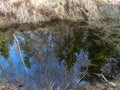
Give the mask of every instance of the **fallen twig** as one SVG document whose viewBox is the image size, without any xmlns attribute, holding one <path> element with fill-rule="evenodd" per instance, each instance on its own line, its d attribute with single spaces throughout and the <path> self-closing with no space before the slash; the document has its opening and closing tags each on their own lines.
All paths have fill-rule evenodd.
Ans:
<svg viewBox="0 0 120 90">
<path fill-rule="evenodd" d="M 72 83 L 68 83 L 65 87 L 64 90 L 68 90 L 67 89 L 70 85 Z"/>
<path fill-rule="evenodd" d="M 115 83 L 111 82 L 108 80 L 107 79 L 102 73 L 101 74 L 97 74 L 95 75 L 100 76 L 111 86 L 116 87 L 117 85 Z"/>
<path fill-rule="evenodd" d="M 82 79 L 86 76 L 88 69 L 88 65 L 87 67 L 84 74 L 80 79 L 78 83 L 79 84 Z"/>
</svg>

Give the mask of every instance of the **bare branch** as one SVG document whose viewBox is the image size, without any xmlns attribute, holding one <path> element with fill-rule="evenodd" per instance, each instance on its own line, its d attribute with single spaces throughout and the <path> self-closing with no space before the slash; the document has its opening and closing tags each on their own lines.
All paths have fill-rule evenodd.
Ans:
<svg viewBox="0 0 120 90">
<path fill-rule="evenodd" d="M 100 74 L 96 74 L 97 76 L 101 76 L 110 86 L 115 87 L 117 86 L 115 83 L 111 82 L 108 80 L 107 79 L 102 73 Z"/>
<path fill-rule="evenodd" d="M 88 69 L 88 65 L 87 67 L 84 74 L 80 79 L 78 83 L 79 84 L 82 79 L 86 76 Z"/>
<path fill-rule="evenodd" d="M 13 32 L 13 35 L 15 39 L 18 49 L 21 60 L 25 68 L 26 72 L 28 71 L 26 66 L 24 62 L 24 59 L 23 59 L 21 50 L 19 42 L 15 34 Z"/>
</svg>

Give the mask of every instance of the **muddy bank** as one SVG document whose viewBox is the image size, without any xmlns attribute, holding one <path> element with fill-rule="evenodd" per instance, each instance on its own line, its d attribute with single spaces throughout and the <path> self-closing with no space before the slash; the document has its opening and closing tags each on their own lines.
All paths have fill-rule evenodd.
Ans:
<svg viewBox="0 0 120 90">
<path fill-rule="evenodd" d="M 35 30 L 39 30 L 37 29 L 43 30 L 47 28 L 52 27 L 55 25 L 56 27 L 59 26 L 57 27 L 62 27 L 62 25 L 64 29 L 65 27 L 65 25 L 69 25 L 79 27 L 83 27 L 87 26 L 90 27 L 88 24 L 88 22 L 84 20 L 67 20 L 69 19 L 60 20 L 56 19 L 58 20 L 45 21 L 38 23 L 23 23 L 19 24 L 19 23 L 14 24 L 4 25 L 0 27 L 0 31 L 1 33 L 4 32 L 2 33 L 11 32 L 20 31 Z"/>
</svg>

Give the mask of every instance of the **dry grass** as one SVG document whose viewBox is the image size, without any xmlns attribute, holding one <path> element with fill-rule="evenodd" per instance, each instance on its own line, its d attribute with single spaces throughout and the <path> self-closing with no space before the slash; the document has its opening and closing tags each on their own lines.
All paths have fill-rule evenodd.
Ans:
<svg viewBox="0 0 120 90">
<path fill-rule="evenodd" d="M 0 24 L 1 26 L 6 25 L 18 23 L 20 24 L 21 23 L 31 23 L 44 21 L 48 21 L 56 19 L 82 19 L 86 18 L 86 11 L 87 11 L 86 7 L 80 7 L 83 5 L 81 1 L 77 0 L 73 1 L 73 0 L 72 1 L 66 0 L 58 0 L 60 1 L 56 0 L 0 0 Z M 82 12 L 80 8 L 82 8 L 86 9 L 84 13 L 84 10 L 82 10 Z M 83 2 L 85 4 L 87 2 Z"/>
<path fill-rule="evenodd" d="M 39 3 L 37 2 L 41 0 L 36 0 L 36 2 L 32 0 L 28 1 L 30 0 L 0 0 L 0 25 L 2 25 L 8 23 L 8 24 L 11 23 L 28 23 L 33 22 L 46 21 L 56 18 L 61 18 L 61 20 L 64 16 L 63 13 L 64 15 L 64 11 L 62 6 L 58 6 L 60 5 L 60 1 L 59 4 L 55 3 L 56 4 L 52 3 L 52 4 L 50 3 L 49 7 L 45 5 L 47 4 L 45 3 Z M 62 13 L 59 13 L 60 12 Z"/>
<path fill-rule="evenodd" d="M 0 90 L 20 90 L 16 88 L 16 87 L 8 85 L 0 85 Z"/>
<path fill-rule="evenodd" d="M 0 24 L 1 26 L 6 25 L 19 23 L 31 23 L 45 21 L 49 21 L 55 19 L 83 19 L 90 21 L 90 23 L 91 23 L 97 20 L 99 21 L 101 19 L 112 18 L 112 17 L 117 19 L 119 18 L 119 14 L 118 11 L 117 6 L 114 6 L 118 4 L 119 4 L 119 0 L 114 0 L 114 2 L 109 0 L 109 2 L 105 3 L 104 0 L 101 0 L 98 6 L 96 3 L 100 0 L 95 1 L 97 0 L 0 0 Z M 115 4 L 111 7 L 113 8 L 113 12 L 110 5 L 110 4 Z M 105 4 L 108 6 L 101 6 Z M 103 9 L 100 8 L 103 7 Z"/>
</svg>

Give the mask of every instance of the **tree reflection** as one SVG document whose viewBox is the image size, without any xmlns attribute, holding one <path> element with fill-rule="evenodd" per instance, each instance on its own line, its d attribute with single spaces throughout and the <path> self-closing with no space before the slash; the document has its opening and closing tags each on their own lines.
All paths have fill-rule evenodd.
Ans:
<svg viewBox="0 0 120 90">
<path fill-rule="evenodd" d="M 9 49 L 8 45 L 7 36 L 6 34 L 0 33 L 0 53 L 3 57 L 4 56 L 5 59 L 8 59 L 9 55 L 8 49 Z"/>
<path fill-rule="evenodd" d="M 99 73 L 100 73 L 100 69 L 106 64 L 109 58 L 115 55 L 117 50 L 118 50 L 118 47 L 115 47 L 119 44 L 117 43 L 119 39 L 116 39 L 117 36 L 120 36 L 118 35 L 113 35 L 115 34 L 114 32 L 110 30 L 108 31 L 109 30 L 105 30 L 102 28 L 95 28 L 97 27 L 85 29 L 86 28 L 80 28 L 74 27 L 76 28 L 73 28 L 72 32 L 69 36 L 69 40 L 67 35 L 65 38 L 64 36 L 64 41 L 65 41 L 63 44 L 61 41 L 62 45 L 59 49 L 59 53 L 57 53 L 57 57 L 58 56 L 60 60 L 65 60 L 67 68 L 69 69 L 73 66 L 77 59 L 75 55 L 75 53 L 79 53 L 80 49 L 82 49 L 85 51 L 83 52 L 88 52 L 89 54 L 89 59 L 91 63 L 89 66 L 89 68 L 88 72 L 92 74 Z M 62 48 L 64 49 L 61 50 L 61 48 Z M 116 37 L 112 37 L 115 36 L 116 36 Z"/>
<path fill-rule="evenodd" d="M 48 26 L 47 29 L 43 30 L 32 31 L 26 32 L 22 32 L 23 36 L 24 40 L 25 39 L 24 43 L 21 42 L 21 49 L 24 51 L 25 55 L 24 59 L 27 66 L 30 67 L 30 58 L 33 57 L 39 62 L 44 61 L 42 60 L 46 61 L 46 63 L 51 59 L 49 58 L 55 54 L 57 56 L 53 56 L 58 58 L 60 62 L 63 61 L 64 61 L 67 68 L 69 70 L 73 67 L 76 62 L 78 62 L 77 59 L 76 55 L 80 55 L 80 51 L 82 50 L 82 51 L 89 59 L 91 63 L 90 63 L 88 67 L 89 67 L 88 71 L 90 74 L 99 73 L 101 68 L 106 64 L 110 57 L 114 56 L 114 55 L 118 49 L 119 41 L 119 33 L 118 35 L 119 30 L 106 30 L 102 28 L 93 27 L 89 27 L 85 25 L 81 25 L 78 23 L 62 23 L 61 21 L 61 24 L 54 24 L 53 26 L 51 25 Z M 85 61 L 83 57 L 81 61 Z"/>
<path fill-rule="evenodd" d="M 79 53 L 80 49 L 82 49 L 84 45 L 85 44 L 83 38 L 84 40 L 84 37 L 83 32 L 84 34 L 88 32 L 85 30 L 84 32 L 83 28 L 80 28 L 74 27 L 73 30 L 69 31 L 69 32 L 68 36 L 67 33 L 65 38 L 64 36 L 64 43 L 62 42 L 58 42 L 63 44 L 61 45 L 63 46 L 58 46 L 60 50 L 59 51 L 57 54 L 57 56 L 58 56 L 60 60 L 65 60 L 67 68 L 69 69 L 73 66 L 76 61 L 76 58 L 75 53 Z"/>
<path fill-rule="evenodd" d="M 89 68 L 89 71 L 91 74 L 100 73 L 100 69 L 106 64 L 110 57 L 111 57 L 115 55 L 117 50 L 119 49 L 115 47 L 117 46 L 115 45 L 117 45 L 112 38 L 113 38 L 112 35 L 114 33 L 110 33 L 110 31 L 104 30 L 101 28 L 92 28 L 94 29 L 90 29 L 89 32 L 87 40 L 87 44 L 85 44 L 89 46 L 88 47 L 87 49 L 89 53 L 89 59 L 91 60 L 91 64 Z"/>
</svg>

